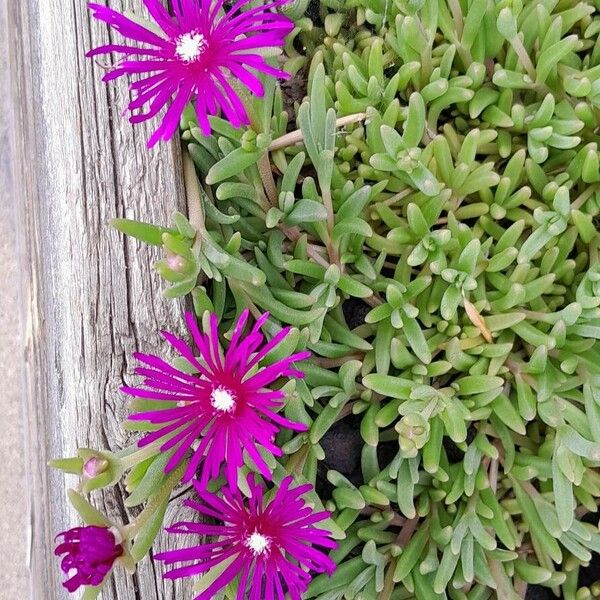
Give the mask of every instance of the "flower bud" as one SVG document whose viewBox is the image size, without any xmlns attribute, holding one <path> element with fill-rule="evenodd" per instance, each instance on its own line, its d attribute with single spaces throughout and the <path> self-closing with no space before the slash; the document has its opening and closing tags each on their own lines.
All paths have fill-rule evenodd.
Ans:
<svg viewBox="0 0 600 600">
<path fill-rule="evenodd" d="M 77 452 L 83 462 L 80 474 L 82 475 L 80 488 L 82 492 L 88 493 L 94 490 L 114 485 L 121 477 L 123 473 L 123 469 L 119 459 L 113 454 L 109 452 L 100 452 L 89 449 L 81 448 Z"/>
<path fill-rule="evenodd" d="M 186 269 L 187 261 L 181 256 L 174 254 L 172 254 L 166 257 L 166 262 L 170 269 L 176 272 L 182 272 Z"/>
<path fill-rule="evenodd" d="M 105 459 L 94 456 L 85 461 L 83 468 L 83 472 L 85 476 L 91 479 L 105 472 L 109 466 L 109 462 Z"/>
<path fill-rule="evenodd" d="M 124 554 L 121 536 L 112 528 L 92 526 L 77 527 L 58 534 L 57 538 L 62 538 L 62 542 L 55 549 L 56 556 L 62 556 L 61 567 L 64 573 L 71 577 L 62 584 L 70 592 L 75 592 L 80 586 L 96 586 L 100 585 L 113 566 L 115 560 Z"/>
</svg>

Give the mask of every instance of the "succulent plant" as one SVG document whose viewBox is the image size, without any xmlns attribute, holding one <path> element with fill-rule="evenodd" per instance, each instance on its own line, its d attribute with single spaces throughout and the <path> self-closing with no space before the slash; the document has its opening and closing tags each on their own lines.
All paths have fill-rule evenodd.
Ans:
<svg viewBox="0 0 600 600">
<path fill-rule="evenodd" d="M 305 379 L 286 383 L 285 417 L 309 425 L 306 433 L 282 432 L 278 439 L 285 453 L 279 466 L 315 484 L 337 527 L 336 573 L 315 577 L 306 597 L 321 600 L 361 599 L 478 600 L 531 597 L 543 587 L 568 600 L 583 600 L 600 596 L 600 574 L 579 584 L 579 573 L 600 551 L 597 511 L 600 494 L 600 284 L 598 216 L 600 212 L 600 56 L 598 4 L 590 1 L 334 0 L 318 3 L 297 0 L 286 9 L 297 22 L 288 42 L 286 68 L 297 78 L 282 88 L 269 79 L 264 98 L 249 99 L 252 126 L 236 130 L 220 117 L 210 117 L 213 137 L 204 137 L 191 107 L 181 121 L 189 215 L 176 214 L 171 225 L 115 221 L 120 230 L 165 250 L 155 269 L 165 279 L 168 298 L 191 297 L 197 316 L 214 311 L 228 329 L 243 308 L 270 313 L 269 332 L 291 325 L 285 352 L 311 350 Z M 360 468 L 349 454 L 360 448 Z"/>
</svg>

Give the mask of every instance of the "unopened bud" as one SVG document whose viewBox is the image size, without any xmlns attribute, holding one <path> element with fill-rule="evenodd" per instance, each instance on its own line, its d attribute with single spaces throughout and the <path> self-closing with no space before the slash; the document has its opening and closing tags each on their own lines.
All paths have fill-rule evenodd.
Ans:
<svg viewBox="0 0 600 600">
<path fill-rule="evenodd" d="M 181 272 L 185 270 L 186 264 L 185 259 L 181 256 L 173 254 L 167 257 L 166 261 L 170 269 L 176 272 Z"/>
<path fill-rule="evenodd" d="M 109 465 L 108 461 L 105 459 L 96 457 L 92 457 L 85 461 L 83 468 L 84 473 L 88 478 L 93 478 L 105 472 Z"/>
</svg>

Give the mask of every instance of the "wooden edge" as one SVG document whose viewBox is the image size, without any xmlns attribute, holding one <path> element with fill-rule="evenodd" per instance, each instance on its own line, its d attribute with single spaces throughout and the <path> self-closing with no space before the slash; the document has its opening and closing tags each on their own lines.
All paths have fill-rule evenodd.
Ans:
<svg viewBox="0 0 600 600">
<path fill-rule="evenodd" d="M 16 216 L 20 249 L 21 294 L 26 336 L 26 380 L 23 391 L 30 526 L 28 533 L 32 599 L 67 599 L 57 559 L 53 555 L 55 533 L 80 523 L 66 500 L 66 487 L 76 482 L 46 467 L 48 459 L 73 453 L 76 446 L 117 448 L 131 442 L 118 426 L 126 413 L 126 403 L 116 392 L 131 371 L 129 355 L 137 347 L 147 352 L 162 352 L 157 330 L 181 327 L 180 306 L 158 294 L 160 282 L 150 267 L 155 258 L 147 247 L 125 239 L 107 226 L 108 216 L 127 217 L 167 224 L 171 212 L 185 209 L 180 150 L 178 142 L 148 152 L 145 145 L 150 129 L 143 126 L 135 128 L 118 116 L 128 92 L 125 81 L 109 89 L 99 82 L 102 70 L 83 57 L 86 47 L 107 42 L 107 28 L 91 22 L 84 2 L 66 3 L 56 0 L 8 2 L 8 42 L 14 117 Z M 161 566 L 146 558 L 133 578 L 119 571 L 101 596 L 106 600 L 164 600 L 191 596 L 189 583 L 162 582 Z M 124 508 L 124 493 L 119 487 L 94 495 L 93 502 L 111 518 L 126 520 L 135 514 Z M 111 0 L 110 5 L 117 9 L 130 9 L 135 4 L 129 0 Z M 171 543 L 160 538 L 159 545 L 163 549 Z"/>
</svg>

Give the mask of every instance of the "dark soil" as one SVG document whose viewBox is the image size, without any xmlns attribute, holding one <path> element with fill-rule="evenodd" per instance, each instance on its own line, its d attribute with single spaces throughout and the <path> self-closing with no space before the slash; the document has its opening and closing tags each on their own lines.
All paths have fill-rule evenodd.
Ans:
<svg viewBox="0 0 600 600">
<path fill-rule="evenodd" d="M 387 79 L 390 79 L 394 77 L 398 72 L 399 67 L 395 64 L 390 65 L 384 69 L 384 74 Z"/>
<path fill-rule="evenodd" d="M 382 470 L 389 465 L 396 456 L 399 450 L 399 446 L 398 442 L 394 440 L 395 441 L 381 442 L 377 446 L 377 456 L 380 469 Z"/>
<path fill-rule="evenodd" d="M 546 587 L 541 586 L 537 585 L 528 585 L 525 600 L 556 600 L 556 596 L 554 596 L 552 590 Z"/>
<path fill-rule="evenodd" d="M 350 298 L 343 302 L 342 308 L 343 313 L 349 329 L 353 329 L 365 323 L 366 315 L 370 312 L 371 307 L 363 301 L 357 298 Z"/>
<path fill-rule="evenodd" d="M 308 7 L 306 12 L 306 16 L 310 18 L 313 23 L 314 27 L 322 27 L 324 24 L 321 15 L 321 4 L 320 0 L 311 0 Z"/>
<path fill-rule="evenodd" d="M 353 473 L 357 468 L 360 469 L 361 453 L 363 445 L 363 441 L 360 435 L 359 427 L 360 420 L 356 419 L 355 415 L 350 415 L 342 421 L 337 422 L 324 436 L 320 442 L 325 452 L 326 457 L 324 462 L 329 469 L 333 469 L 347 476 Z"/>
<path fill-rule="evenodd" d="M 316 490 L 321 498 L 330 498 L 333 487 L 326 478 L 327 470 L 335 470 L 345 476 L 356 486 L 362 485 L 361 454 L 363 443 L 359 430 L 360 419 L 352 415 L 335 424 L 323 437 L 320 442 L 325 454 L 325 460 L 319 463 L 318 469 Z"/>
<path fill-rule="evenodd" d="M 303 68 L 295 75 L 290 79 L 281 83 L 281 87 L 283 98 L 284 109 L 288 114 L 288 131 L 292 131 L 296 129 L 296 121 L 295 103 L 301 104 L 304 98 L 307 94 L 307 69 Z"/>
</svg>

